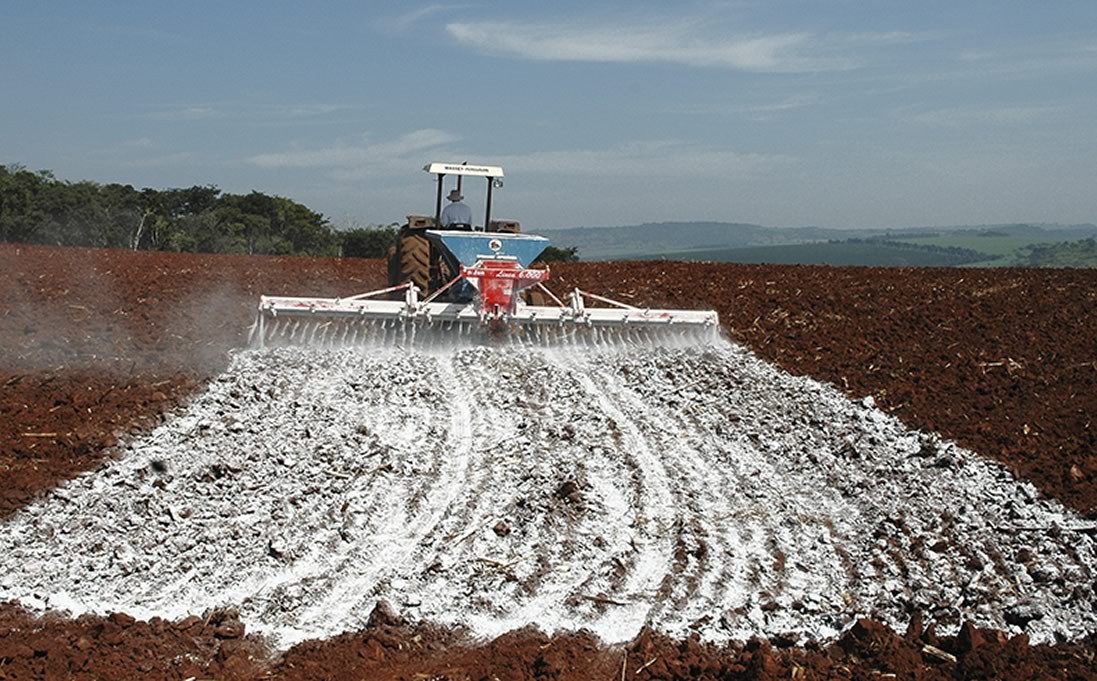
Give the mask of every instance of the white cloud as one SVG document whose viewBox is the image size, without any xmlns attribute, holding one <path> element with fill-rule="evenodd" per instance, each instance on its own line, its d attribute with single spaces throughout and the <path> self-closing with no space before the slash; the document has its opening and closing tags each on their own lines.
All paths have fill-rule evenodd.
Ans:
<svg viewBox="0 0 1097 681">
<path fill-rule="evenodd" d="M 384 22 L 386 28 L 395 31 L 404 31 L 435 15 L 455 11 L 466 7 L 469 5 L 457 4 L 431 4 L 405 12 Z"/>
<path fill-rule="evenodd" d="M 905 114 L 901 116 L 906 122 L 935 127 L 962 127 L 974 125 L 1010 125 L 1023 124 L 1045 118 L 1060 111 L 1060 107 L 1048 106 L 1014 106 L 1012 107 L 966 107 L 946 108 Z"/>
<path fill-rule="evenodd" d="M 631 177 L 665 178 L 670 177 L 719 177 L 755 175 L 794 161 L 792 157 L 776 154 L 748 153 L 676 140 L 635 141 L 607 148 L 547 150 L 507 155 L 484 155 L 477 158 L 522 175 L 549 175 L 610 178 Z M 461 139 L 443 130 L 425 129 L 411 132 L 390 141 L 354 144 L 337 144 L 316 149 L 302 149 L 257 155 L 247 159 L 248 163 L 262 168 L 279 169 L 327 169 L 330 178 L 350 183 L 367 177 L 404 175 L 423 165 L 428 151 L 431 157 L 425 160 L 465 159 L 465 155 L 452 146 Z"/>
<path fill-rule="evenodd" d="M 916 80 L 975 79 L 986 82 L 992 80 L 1014 80 L 1065 76 L 1075 74 L 1090 73 L 1097 70 L 1097 47 L 1090 43 L 1079 42 L 1065 37 L 1057 37 L 1051 40 L 1045 39 L 1000 46 L 996 48 L 966 48 L 958 51 L 954 68 L 921 75 Z"/>
<path fill-rule="evenodd" d="M 893 45 L 917 43 L 941 37 L 945 34 L 921 32 L 917 33 L 902 31 L 888 31 L 881 32 L 834 33 L 828 37 L 835 42 L 851 44 L 870 44 Z"/>
<path fill-rule="evenodd" d="M 196 158 L 195 154 L 188 152 L 176 152 L 150 157 L 133 159 L 121 162 L 120 165 L 124 167 L 135 168 L 151 168 L 185 166 L 191 165 L 195 162 Z"/>
<path fill-rule="evenodd" d="M 312 150 L 304 149 L 261 154 L 246 159 L 250 164 L 264 168 L 328 168 L 334 170 L 336 178 L 350 180 L 377 174 L 389 174 L 394 167 L 402 168 L 422 160 L 417 157 L 427 150 L 437 150 L 461 138 L 444 131 L 435 129 L 422 129 L 405 134 L 392 141 L 370 143 L 366 141 L 356 144 L 339 144 Z"/>
<path fill-rule="evenodd" d="M 856 65 L 853 59 L 824 55 L 829 49 L 808 32 L 788 32 L 764 34 L 727 35 L 711 29 L 703 21 L 677 20 L 633 24 L 593 25 L 581 23 L 544 24 L 494 21 L 482 22 L 456 22 L 446 25 L 446 31 L 460 44 L 486 53 L 514 56 L 527 59 L 549 61 L 640 62 L 661 62 L 706 67 L 719 67 L 768 72 L 801 72 L 848 69 Z"/>
<path fill-rule="evenodd" d="M 961 62 L 977 62 L 997 59 L 1001 56 L 998 52 L 987 50 L 965 49 L 959 53 L 958 57 Z"/>
<path fill-rule="evenodd" d="M 800 93 L 790 94 L 780 99 L 769 101 L 761 101 L 753 103 L 742 103 L 739 96 L 734 94 L 726 101 L 696 104 L 674 102 L 660 103 L 659 110 L 665 113 L 685 115 L 714 115 L 739 114 L 756 121 L 769 121 L 783 113 L 812 106 L 823 100 L 815 93 Z"/>
<path fill-rule="evenodd" d="M 220 117 L 222 112 L 211 106 L 202 105 L 200 106 L 189 106 L 177 109 L 162 111 L 153 113 L 149 117 L 157 120 L 176 121 L 189 121 L 202 120 Z"/>
<path fill-rule="evenodd" d="M 318 118 L 347 109 L 346 106 L 326 103 L 284 104 L 253 104 L 222 102 L 221 103 L 192 105 L 150 113 L 147 117 L 154 120 L 173 121 L 194 121 L 218 119 L 258 121 L 265 122 L 291 120 L 297 121 L 308 118 Z"/>
<path fill-rule="evenodd" d="M 748 105 L 733 108 L 733 111 L 750 115 L 755 120 L 769 120 L 777 114 L 810 106 L 820 101 L 817 96 L 809 94 L 800 94 L 798 95 L 791 95 L 781 100 L 762 104 Z"/>
<path fill-rule="evenodd" d="M 613 178 L 630 177 L 662 178 L 669 177 L 721 177 L 754 175 L 777 166 L 794 162 L 791 157 L 774 154 L 746 153 L 676 140 L 640 141 L 602 149 L 578 149 L 539 151 L 501 157 L 493 157 L 493 161 L 522 175 L 540 174 Z"/>
<path fill-rule="evenodd" d="M 315 116 L 320 116 L 343 110 L 345 107 L 339 105 L 325 104 L 305 104 L 301 105 L 280 105 L 271 107 L 268 111 L 271 116 L 297 118 Z"/>
</svg>

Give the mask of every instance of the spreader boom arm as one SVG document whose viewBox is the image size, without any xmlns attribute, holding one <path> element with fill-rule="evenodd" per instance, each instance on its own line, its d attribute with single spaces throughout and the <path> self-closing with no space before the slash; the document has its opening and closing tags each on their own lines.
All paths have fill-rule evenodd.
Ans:
<svg viewBox="0 0 1097 681">
<path fill-rule="evenodd" d="M 319 298 L 264 296 L 260 298 L 256 329 L 259 345 L 263 345 L 267 320 L 292 320 L 322 322 L 326 319 L 393 321 L 407 323 L 463 322 L 478 323 L 483 321 L 483 311 L 474 303 L 420 302 L 417 286 L 407 284 L 384 291 L 406 290 L 404 300 L 376 300 L 369 297 L 380 292 L 373 292 L 345 298 Z M 644 328 L 687 326 L 716 328 L 719 321 L 716 311 L 646 309 L 629 306 L 607 298 L 596 297 L 617 307 L 585 307 L 584 296 L 592 296 L 576 288 L 571 294 L 569 304 L 562 306 L 534 306 L 521 304 L 499 320 L 522 326 L 593 327 L 621 327 Z"/>
</svg>

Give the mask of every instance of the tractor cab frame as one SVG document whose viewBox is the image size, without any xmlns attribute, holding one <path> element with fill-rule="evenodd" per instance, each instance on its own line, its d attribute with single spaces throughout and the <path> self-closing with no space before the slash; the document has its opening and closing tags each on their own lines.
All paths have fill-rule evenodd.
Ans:
<svg viewBox="0 0 1097 681">
<path fill-rule="evenodd" d="M 496 166 L 476 165 L 444 163 L 435 162 L 425 165 L 423 170 L 437 176 L 437 186 L 434 219 L 435 228 L 445 228 L 441 223 L 442 202 L 444 191 L 444 180 L 447 175 L 457 175 L 457 191 L 462 191 L 462 181 L 464 177 L 482 177 L 487 179 L 487 191 L 485 205 L 485 213 L 482 231 L 493 231 L 491 219 L 493 194 L 493 189 L 503 187 L 503 168 Z"/>
</svg>

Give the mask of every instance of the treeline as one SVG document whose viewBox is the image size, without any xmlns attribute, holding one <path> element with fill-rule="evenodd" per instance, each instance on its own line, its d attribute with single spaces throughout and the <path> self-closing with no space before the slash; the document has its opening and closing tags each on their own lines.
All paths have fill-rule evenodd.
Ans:
<svg viewBox="0 0 1097 681">
<path fill-rule="evenodd" d="M 973 249 L 953 246 L 944 246 L 929 244 L 919 244 L 893 240 L 883 237 L 869 237 L 867 238 L 855 238 L 839 241 L 832 241 L 829 243 L 869 244 L 884 246 L 890 248 L 936 254 L 942 258 L 942 265 L 954 266 L 999 259 L 1000 257 Z"/>
<path fill-rule="evenodd" d="M 372 258 L 384 258 L 397 241 L 398 228 L 395 224 L 338 230 L 324 216 L 291 199 L 254 192 L 244 195 L 224 193 L 215 186 L 195 186 L 183 189 L 136 189 L 130 185 L 97 183 L 92 181 L 69 182 L 57 179 L 51 171 L 30 171 L 18 165 L 0 165 L 0 241 L 5 242 L 140 250 L 277 255 L 342 256 Z M 540 260 L 579 260 L 576 248 L 558 249 L 550 247 Z"/>
<path fill-rule="evenodd" d="M 1076 241 L 1062 242 L 1051 244 L 1040 244 L 1027 247 L 1027 252 L 1022 256 L 1021 261 L 1023 265 L 1033 267 L 1046 267 L 1097 268 L 1097 240 L 1089 238 Z"/>
<path fill-rule="evenodd" d="M 338 256 L 351 236 L 376 231 L 367 228 L 344 233 L 335 229 L 324 216 L 290 199 L 254 192 L 244 195 L 225 193 L 213 185 L 177 189 L 136 189 L 130 185 L 97 183 L 90 181 L 70 182 L 57 179 L 50 170 L 33 172 L 19 166 L 0 166 L 0 240 L 10 242 L 91 247 L 217 253 Z M 376 247 L 361 255 L 376 257 L 383 256 L 395 233 L 389 229 Z"/>
</svg>

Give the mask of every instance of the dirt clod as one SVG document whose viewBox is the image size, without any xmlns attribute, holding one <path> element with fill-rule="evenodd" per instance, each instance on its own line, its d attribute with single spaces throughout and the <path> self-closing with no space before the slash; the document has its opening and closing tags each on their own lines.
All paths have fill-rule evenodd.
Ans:
<svg viewBox="0 0 1097 681">
<path fill-rule="evenodd" d="M 401 618 L 397 615 L 391 604 L 384 600 L 379 600 L 376 604 L 371 612 L 367 621 L 367 628 L 372 629 L 383 627 L 393 627 L 400 626 L 402 622 Z"/>
<path fill-rule="evenodd" d="M 573 480 L 566 480 L 557 487 L 554 493 L 555 498 L 574 504 L 579 504 L 582 500 L 582 494 L 579 485 Z"/>
</svg>

